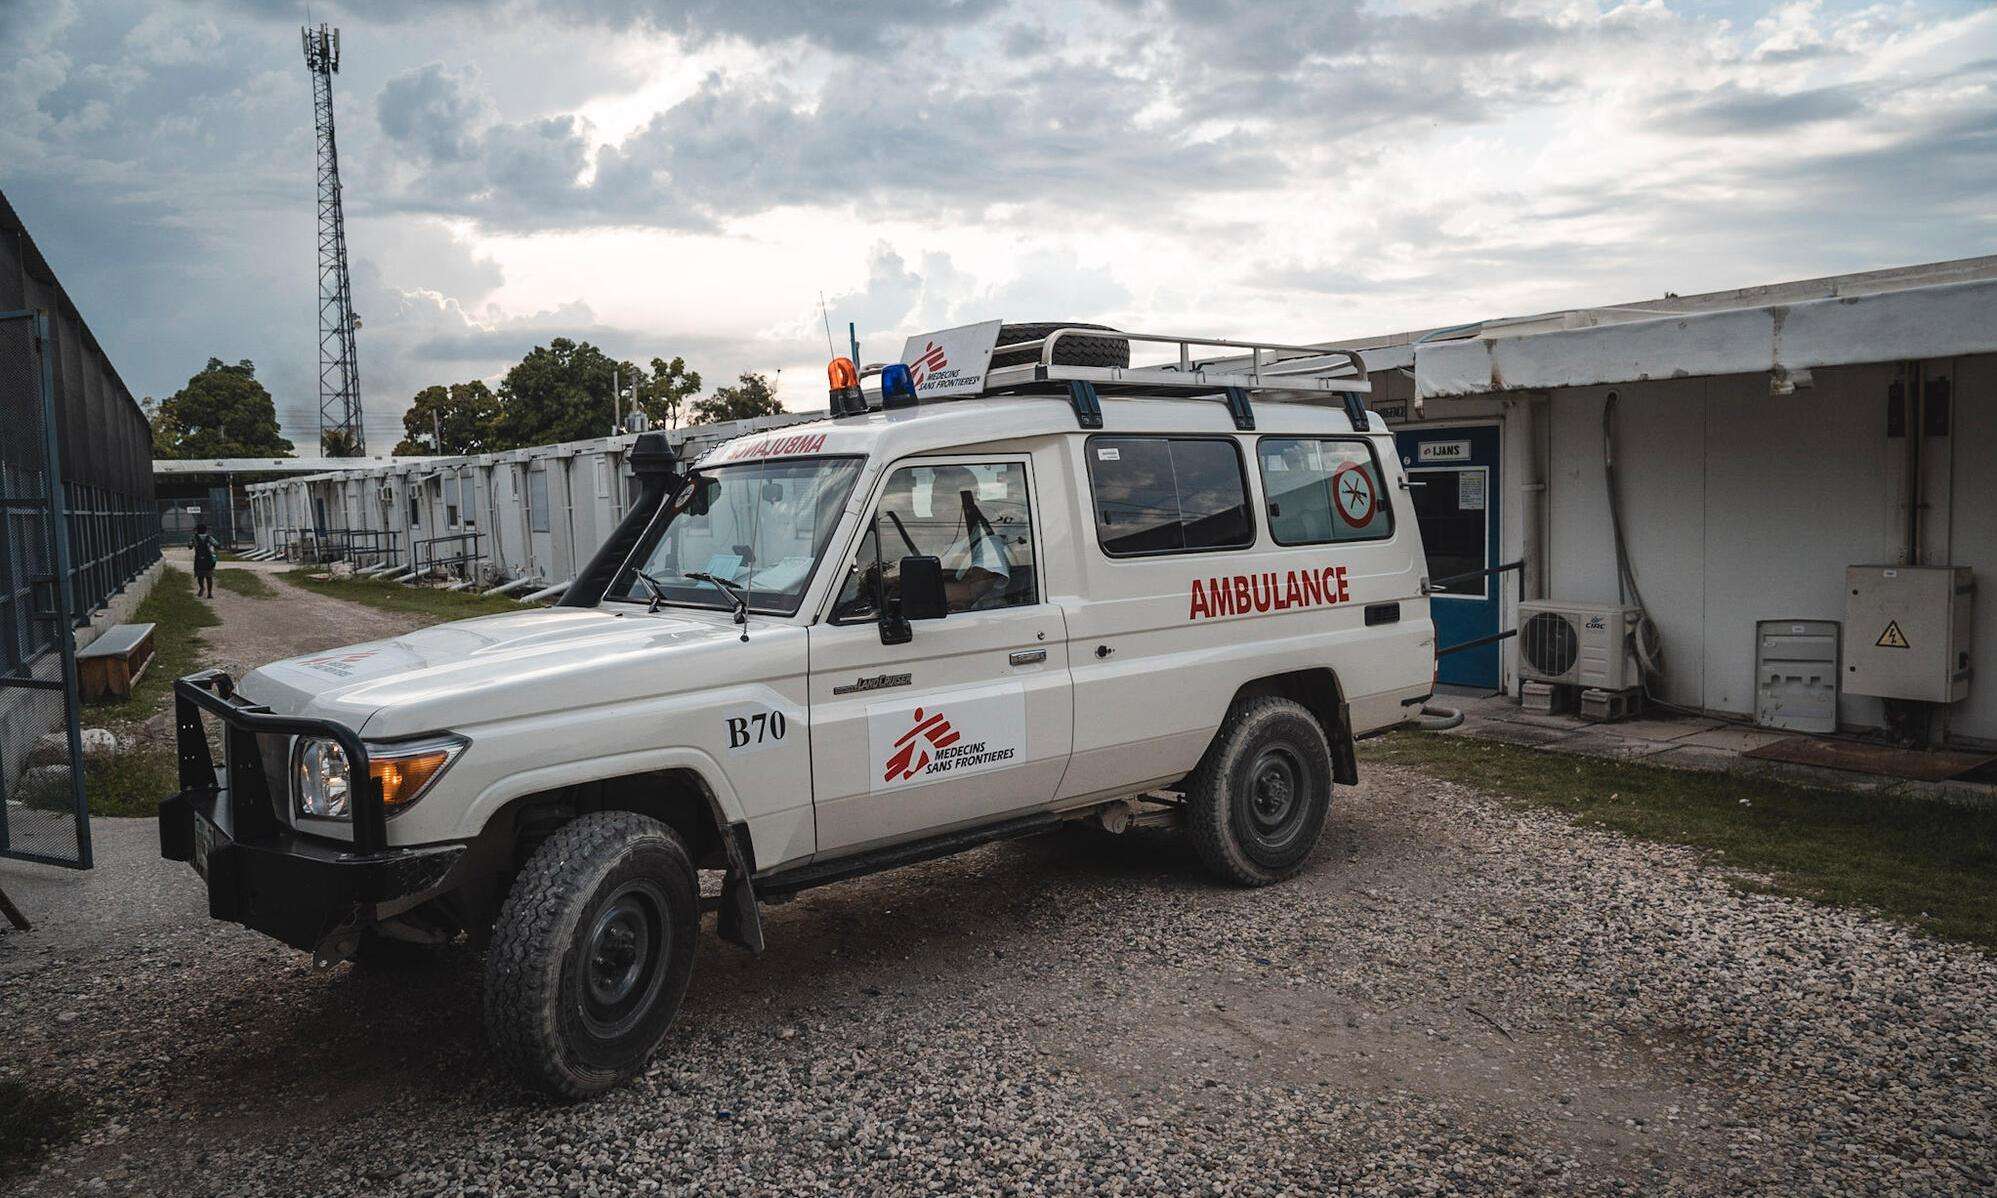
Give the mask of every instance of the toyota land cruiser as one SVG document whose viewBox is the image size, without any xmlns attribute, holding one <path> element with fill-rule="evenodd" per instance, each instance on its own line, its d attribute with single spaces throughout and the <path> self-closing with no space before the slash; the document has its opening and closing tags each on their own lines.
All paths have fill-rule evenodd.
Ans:
<svg viewBox="0 0 1997 1198">
<path fill-rule="evenodd" d="M 1213 874 L 1232 885 L 1265 886 L 1301 870 L 1324 829 L 1334 784 L 1356 782 L 1354 740 L 1411 719 L 1432 689 L 1434 649 L 1422 548 L 1391 436 L 1361 402 L 1369 384 L 1357 355 L 1319 349 L 990 322 L 912 339 L 902 362 L 865 370 L 834 360 L 829 418 L 736 438 L 685 468 L 662 433 L 643 434 L 632 456 L 643 495 L 556 606 L 459 622 L 264 667 L 236 682 L 212 670 L 176 682 L 181 790 L 159 812 L 163 856 L 190 862 L 206 883 L 210 912 L 312 952 L 320 963 L 369 962 L 464 934 L 485 947 L 484 1023 L 493 1051 L 531 1085 L 571 1099 L 599 1092 L 640 1070 L 663 1038 L 690 981 L 702 910 L 714 908 L 719 938 L 761 952 L 761 905 L 827 883 L 1069 824 L 1180 824 Z M 1177 361 L 1131 368 L 1131 343 L 1175 348 Z M 719 898 L 702 899 L 698 870 L 721 871 Z M 1203 364 L 1193 347 L 1237 354 Z"/>
</svg>

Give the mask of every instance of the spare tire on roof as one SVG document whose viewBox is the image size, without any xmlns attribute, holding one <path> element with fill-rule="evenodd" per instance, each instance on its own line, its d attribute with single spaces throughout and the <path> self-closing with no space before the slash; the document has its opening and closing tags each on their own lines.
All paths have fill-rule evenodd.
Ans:
<svg viewBox="0 0 1997 1198">
<path fill-rule="evenodd" d="M 1061 338 L 1055 345 L 1055 363 L 1065 365 L 1128 368 L 1130 360 L 1129 341 L 1114 337 L 1071 335 Z M 993 355 L 989 366 L 994 369 L 1035 363 L 1041 360 L 1041 349 L 1003 351 L 1005 345 L 1038 341 L 1061 328 L 1098 329 L 1115 332 L 1107 326 L 1077 322 L 1002 324 L 997 339 L 1000 350 Z"/>
</svg>

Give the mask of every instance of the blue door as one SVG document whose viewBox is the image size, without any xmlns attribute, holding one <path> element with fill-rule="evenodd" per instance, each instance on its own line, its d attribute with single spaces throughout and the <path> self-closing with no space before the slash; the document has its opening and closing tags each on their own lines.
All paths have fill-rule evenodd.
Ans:
<svg viewBox="0 0 1997 1198">
<path fill-rule="evenodd" d="M 1425 547 L 1430 578 L 1439 582 L 1497 564 L 1499 525 L 1499 428 L 1492 426 L 1401 429 L 1397 433 L 1397 445 L 1412 488 L 1413 505 Z M 1502 576 L 1487 575 L 1448 582 L 1430 594 L 1438 651 L 1499 632 Z M 1499 643 L 1438 657 L 1440 682 L 1496 690 L 1499 685 Z"/>
</svg>

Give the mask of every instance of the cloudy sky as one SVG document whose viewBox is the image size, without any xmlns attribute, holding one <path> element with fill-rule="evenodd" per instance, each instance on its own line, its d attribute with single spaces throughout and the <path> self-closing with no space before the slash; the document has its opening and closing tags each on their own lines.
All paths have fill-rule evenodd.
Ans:
<svg viewBox="0 0 1997 1198">
<path fill-rule="evenodd" d="M 1532 0 L 1078 0 L 682 0 L 318 0 L 310 15 L 341 26 L 346 53 L 336 98 L 370 447 L 391 445 L 410 395 L 427 384 L 498 375 L 532 345 L 565 334 L 635 359 L 682 354 L 714 384 L 748 368 L 776 372 L 792 407 L 823 405 L 822 293 L 836 331 L 856 320 L 867 358 L 892 357 L 908 332 L 988 317 L 1098 320 L 1134 328 L 1313 340 L 1997 252 L 1997 7 L 1963 0 L 1906 3 Z M 307 6 L 287 0 L 0 0 L 0 182 L 136 394 L 167 395 L 210 356 L 255 359 L 293 439 L 309 446 L 317 423 L 313 129 L 298 33 Z"/>
</svg>

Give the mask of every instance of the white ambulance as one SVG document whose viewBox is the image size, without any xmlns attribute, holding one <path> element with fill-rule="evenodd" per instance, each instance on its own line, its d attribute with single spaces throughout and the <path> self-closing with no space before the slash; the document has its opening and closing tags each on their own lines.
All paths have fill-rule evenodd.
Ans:
<svg viewBox="0 0 1997 1198">
<path fill-rule="evenodd" d="M 1268 885 L 1303 869 L 1323 831 L 1335 783 L 1356 782 L 1355 739 L 1410 721 L 1433 689 L 1434 649 L 1424 555 L 1391 434 L 1362 404 L 1369 385 L 1357 356 L 1319 349 L 990 322 L 911 339 L 901 362 L 864 370 L 834 361 L 830 417 L 725 442 L 688 469 L 654 433 L 633 454 L 644 497 L 557 606 L 471 620 L 262 667 L 237 683 L 215 671 L 177 682 L 183 789 L 161 807 L 162 852 L 202 874 L 214 917 L 256 928 L 332 962 L 375 963 L 464 934 L 487 948 L 483 1017 L 493 1049 L 533 1086 L 570 1098 L 597 1093 L 645 1066 L 687 989 L 703 906 L 716 909 L 719 937 L 761 951 L 761 904 L 818 885 L 1083 821 L 1111 831 L 1160 822 L 1182 826 L 1213 873 L 1233 885 Z M 698 870 L 722 871 L 719 899 L 701 899 Z M 1164 357 L 1155 366 L 1130 366 L 1132 344 Z"/>
</svg>

